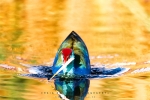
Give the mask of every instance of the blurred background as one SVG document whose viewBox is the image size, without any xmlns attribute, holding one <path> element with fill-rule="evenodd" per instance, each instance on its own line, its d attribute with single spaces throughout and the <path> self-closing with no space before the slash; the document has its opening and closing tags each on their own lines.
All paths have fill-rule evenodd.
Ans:
<svg viewBox="0 0 150 100">
<path fill-rule="evenodd" d="M 81 37 L 87 46 L 90 56 L 91 60 L 91 64 L 112 64 L 120 62 L 134 62 L 137 64 L 128 66 L 133 69 L 147 67 L 149 67 L 150 53 L 150 41 L 149 43 L 150 35 L 150 0 L 92 0 L 94 1 L 88 0 L 37 0 L 0 0 L 0 64 L 6 64 L 17 67 L 23 68 L 24 67 L 18 64 L 21 62 L 28 64 L 39 65 L 45 64 L 46 65 L 51 65 L 58 49 L 63 40 L 69 35 L 71 31 L 77 32 Z M 102 94 L 98 97 L 93 99 L 89 97 L 87 100 L 99 100 L 100 98 L 103 100 L 150 100 L 150 85 L 147 84 L 150 82 L 149 73 L 143 74 L 130 76 L 126 78 L 121 78 L 101 80 L 95 80 L 91 81 L 91 85 L 97 83 L 100 89 L 109 91 L 109 94 L 104 95 Z M 4 87 L 1 85 L 11 83 L 12 81 L 14 85 L 16 81 L 9 80 L 6 81 L 2 76 L 9 73 L 11 74 L 13 72 L 4 70 L 0 70 L 1 78 L 0 83 L 4 83 L 0 85 L 4 89 L 0 89 L 0 95 L 2 100 L 8 100 L 1 97 L 7 97 L 9 95 L 14 96 L 5 92 L 9 90 L 8 86 Z M 40 88 L 48 86 L 44 84 L 46 83 L 41 83 L 35 79 L 35 83 L 42 84 Z M 35 84 L 32 79 L 23 85 Z M 41 95 L 39 98 L 46 98 L 42 100 L 46 100 L 51 97 Z M 95 91 L 96 87 L 91 86 L 90 90 Z M 13 95 L 17 97 L 18 93 Z M 10 77 L 7 79 L 11 79 Z M 12 87 L 16 89 L 16 87 Z M 33 95 L 37 95 L 36 93 Z M 15 78 L 12 79 L 16 80 Z"/>
</svg>

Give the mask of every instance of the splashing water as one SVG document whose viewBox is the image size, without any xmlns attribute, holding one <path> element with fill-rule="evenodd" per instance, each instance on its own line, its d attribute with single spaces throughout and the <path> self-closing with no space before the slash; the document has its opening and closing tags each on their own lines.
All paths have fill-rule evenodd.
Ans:
<svg viewBox="0 0 150 100">
<path fill-rule="evenodd" d="M 99 64 L 91 65 L 91 74 L 87 75 L 80 76 L 78 75 L 74 76 L 70 76 L 70 77 L 74 77 L 78 79 L 79 78 L 88 78 L 90 79 L 95 78 L 99 78 L 116 77 L 122 75 L 124 73 L 128 72 L 129 70 L 131 71 L 130 74 L 134 74 L 139 73 L 148 72 L 150 71 L 150 67 L 146 67 L 134 69 L 123 67 L 115 67 L 118 66 L 124 66 L 137 65 L 137 63 L 135 62 L 118 62 L 116 63 L 108 65 L 113 67 L 111 68 L 107 68 L 103 65 L 97 65 Z M 32 77 L 41 78 L 46 78 L 50 79 L 53 75 L 54 79 L 56 78 L 63 77 L 61 78 L 66 77 L 66 76 L 59 74 L 58 76 L 57 74 L 55 75 L 52 74 L 52 68 L 51 66 L 39 65 L 37 66 L 20 63 L 21 65 L 25 66 L 25 70 L 19 67 L 18 68 L 14 66 L 12 66 L 5 64 L 0 64 L 0 67 L 8 70 L 12 70 L 16 71 L 20 73 L 19 75 L 22 76 Z M 145 62 L 142 63 L 144 64 L 149 64 L 149 61 L 145 61 Z M 25 72 L 27 74 L 21 74 L 21 72 Z M 97 56 L 96 59 L 98 59 Z M 93 60 L 93 57 L 92 58 Z M 69 79 L 69 76 L 68 77 Z"/>
</svg>

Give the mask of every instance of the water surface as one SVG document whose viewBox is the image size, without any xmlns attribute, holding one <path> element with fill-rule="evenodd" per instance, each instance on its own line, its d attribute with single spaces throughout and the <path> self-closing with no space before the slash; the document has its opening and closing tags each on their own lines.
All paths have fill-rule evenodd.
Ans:
<svg viewBox="0 0 150 100">
<path fill-rule="evenodd" d="M 38 65 L 52 65 L 57 50 L 62 42 L 72 30 L 78 33 L 84 41 L 88 48 L 92 65 L 97 66 L 104 66 L 107 68 L 112 68 L 120 66 L 123 67 L 130 68 L 129 71 L 117 77 L 97 79 L 92 79 L 88 80 L 90 84 L 88 90 L 85 100 L 150 100 L 150 86 L 149 84 L 150 80 L 148 67 L 150 67 L 150 44 L 149 40 L 150 36 L 150 0 L 134 0 L 130 1 L 118 0 L 109 0 L 104 2 L 103 0 L 96 0 L 88 2 L 86 0 L 78 1 L 73 0 L 65 1 L 59 1 L 45 0 L 44 2 L 41 0 L 1 0 L 0 3 L 0 64 L 0 100 L 47 100 L 51 99 L 60 100 L 53 87 L 55 87 L 54 80 L 51 82 L 47 82 L 47 79 L 32 78 L 19 76 L 18 73 L 27 73 L 26 67 L 21 64 Z M 78 100 L 78 96 L 73 99 Z M 146 70 L 141 68 L 148 68 Z M 137 71 L 137 69 L 142 69 Z"/>
</svg>

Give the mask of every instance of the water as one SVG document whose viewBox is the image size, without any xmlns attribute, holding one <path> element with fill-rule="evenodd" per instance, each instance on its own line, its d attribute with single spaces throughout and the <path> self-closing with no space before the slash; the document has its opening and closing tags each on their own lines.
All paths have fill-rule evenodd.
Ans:
<svg viewBox="0 0 150 100">
<path fill-rule="evenodd" d="M 79 91 L 79 88 L 83 91 L 75 95 L 73 99 L 77 100 L 82 97 L 86 100 L 150 100 L 150 87 L 149 83 L 150 79 L 149 73 L 150 61 L 150 48 L 149 44 L 150 30 L 149 20 L 150 10 L 149 8 L 150 4 L 149 0 L 134 0 L 130 1 L 118 0 L 119 1 L 111 0 L 106 1 L 98 0 L 87 2 L 86 0 L 78 1 L 71 0 L 67 1 L 54 1 L 48 0 L 44 2 L 39 0 L 32 1 L 30 0 L 21 1 L 5 0 L 1 0 L 0 3 L 0 57 L 0 100 L 52 100 L 50 99 L 61 100 L 54 88 L 57 87 L 57 90 L 62 91 L 62 88 L 73 86 L 76 87 L 75 91 Z M 115 77 L 81 80 L 71 80 L 68 82 L 64 83 L 60 80 L 53 80 L 49 83 L 46 78 L 37 78 L 22 76 L 19 75 L 28 73 L 27 67 L 24 67 L 23 64 L 30 65 L 40 65 L 51 66 L 56 53 L 61 43 L 72 30 L 78 33 L 84 41 L 89 51 L 92 67 L 97 67 L 102 66 L 108 69 L 116 68 L 117 67 L 130 68 L 130 70 Z M 58 84 L 64 84 L 62 87 Z M 73 96 L 67 96 L 71 98 Z"/>
</svg>

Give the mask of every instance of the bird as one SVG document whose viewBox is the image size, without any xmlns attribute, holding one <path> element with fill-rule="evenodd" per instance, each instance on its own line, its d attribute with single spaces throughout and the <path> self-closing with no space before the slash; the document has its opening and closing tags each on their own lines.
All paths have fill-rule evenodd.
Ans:
<svg viewBox="0 0 150 100">
<path fill-rule="evenodd" d="M 76 32 L 72 31 L 62 43 L 59 48 L 56 54 L 52 67 L 52 73 L 55 74 L 67 61 L 71 58 L 75 59 L 71 62 L 64 68 L 58 73 L 58 75 L 71 76 L 80 75 L 78 76 L 87 75 L 91 73 L 91 71 L 90 62 L 88 50 L 85 44 L 78 34 Z"/>
</svg>

